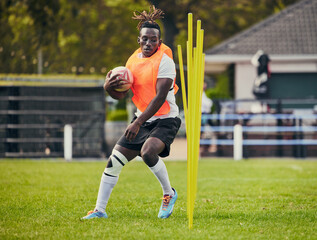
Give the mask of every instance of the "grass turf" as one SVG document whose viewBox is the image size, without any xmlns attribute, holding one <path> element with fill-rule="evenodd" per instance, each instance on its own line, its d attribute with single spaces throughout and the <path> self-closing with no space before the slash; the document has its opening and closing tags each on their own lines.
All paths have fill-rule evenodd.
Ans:
<svg viewBox="0 0 317 240">
<path fill-rule="evenodd" d="M 131 162 L 124 167 L 117 185 L 114 189 L 107 208 L 109 219 L 97 219 L 90 221 L 80 221 L 87 211 L 93 209 L 96 199 L 101 175 L 106 162 L 92 162 L 30 161 L 2 160 L 0 164 L 1 169 L 0 178 L 0 239 L 160 239 L 164 238 L 179 239 L 317 239 L 317 161 L 299 160 L 251 160 L 236 162 L 229 160 L 201 160 L 199 164 L 198 190 L 194 213 L 194 227 L 189 231 L 186 213 L 186 161 L 166 162 L 172 184 L 177 189 L 179 197 L 171 217 L 164 220 L 157 218 L 161 194 L 160 184 L 143 162 Z"/>
</svg>

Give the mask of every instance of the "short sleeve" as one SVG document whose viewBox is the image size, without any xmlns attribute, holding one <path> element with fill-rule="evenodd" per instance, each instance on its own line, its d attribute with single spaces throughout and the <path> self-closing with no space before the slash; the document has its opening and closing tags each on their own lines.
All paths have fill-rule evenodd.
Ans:
<svg viewBox="0 0 317 240">
<path fill-rule="evenodd" d="M 176 72 L 175 65 L 174 61 L 169 56 L 164 53 L 160 64 L 157 78 L 169 78 L 174 80 L 176 76 Z"/>
</svg>

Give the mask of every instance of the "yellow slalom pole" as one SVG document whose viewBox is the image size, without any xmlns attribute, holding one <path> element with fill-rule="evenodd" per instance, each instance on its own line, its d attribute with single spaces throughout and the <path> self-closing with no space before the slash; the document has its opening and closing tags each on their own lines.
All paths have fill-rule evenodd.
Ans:
<svg viewBox="0 0 317 240">
<path fill-rule="evenodd" d="M 204 76 L 204 60 L 202 56 L 203 56 L 203 36 L 204 32 L 200 28 L 200 24 L 198 21 L 197 32 L 197 59 L 198 65 L 199 65 L 197 69 L 197 86 L 198 86 L 196 98 L 197 103 L 196 104 L 198 107 L 196 112 L 195 113 L 197 117 L 196 120 L 195 127 L 198 131 L 196 132 L 195 139 L 195 160 L 194 171 L 195 187 L 194 192 L 195 194 L 194 199 L 196 199 L 197 189 L 197 176 L 198 172 L 199 150 L 200 145 L 201 113 L 201 105 L 203 88 Z"/>
<path fill-rule="evenodd" d="M 189 228 L 192 228 L 193 222 L 193 217 L 192 204 L 193 200 L 192 195 L 193 190 L 192 185 L 192 170 L 193 170 L 192 166 L 193 162 L 192 149 L 193 143 L 192 145 L 193 137 L 193 106 L 194 108 L 193 102 L 194 96 L 192 84 L 193 82 L 192 76 L 193 76 L 192 72 L 194 73 L 192 68 L 193 64 L 193 59 L 189 59 L 188 72 L 189 77 L 188 78 L 188 90 L 189 88 L 188 95 L 188 123 L 187 121 L 188 126 L 187 145 L 187 153 L 188 151 L 187 160 L 187 170 L 188 176 L 187 183 L 188 181 L 187 190 L 187 194 L 188 200 L 187 205 L 189 224 Z M 189 46 L 189 41 L 188 43 L 188 51 L 194 50 Z M 191 54 L 188 52 L 188 57 Z"/>
<path fill-rule="evenodd" d="M 201 39 L 200 34 L 201 26 L 201 22 L 199 19 L 197 22 L 196 45 L 194 57 L 195 59 L 194 69 L 195 75 L 195 97 L 194 101 L 195 101 L 194 123 L 194 127 L 195 131 L 193 139 L 193 159 L 192 170 L 193 174 L 192 183 L 193 193 L 192 191 L 193 196 L 192 211 L 194 210 L 194 205 L 196 197 L 197 187 L 197 170 L 198 168 L 199 150 L 200 128 L 199 127 L 200 117 L 199 112 L 201 107 L 199 94 L 200 90 L 200 80 L 201 76 L 200 72 L 201 66 L 201 42 L 200 44 Z"/>
<path fill-rule="evenodd" d="M 204 81 L 205 64 L 205 54 L 203 52 L 203 43 L 204 35 L 204 31 L 203 29 L 199 30 L 201 31 L 200 38 L 201 36 L 201 54 L 202 52 L 201 59 L 201 64 L 202 62 L 201 69 L 202 67 L 201 72 L 202 76 L 201 74 L 200 89 L 200 99 L 199 101 L 202 105 L 202 97 Z M 200 117 L 201 115 L 201 107 L 200 109 Z"/>
<path fill-rule="evenodd" d="M 180 75 L 182 91 L 182 95 L 184 111 L 185 120 L 186 134 L 188 140 L 189 131 L 189 127 L 188 122 L 189 122 L 188 115 L 187 103 L 186 88 L 184 75 L 183 60 L 182 54 L 182 50 L 180 45 L 178 45 L 178 55 L 179 61 Z M 187 185 L 188 187 L 190 183 L 190 178 L 188 175 L 190 173 L 187 173 Z M 191 201 L 188 194 L 187 195 L 187 202 Z M 189 169 L 189 164 L 190 162 L 188 160 L 187 165 L 187 169 Z M 189 209 L 187 209 L 187 214 L 189 214 Z M 188 152 L 187 151 L 187 156 L 189 156 Z"/>
<path fill-rule="evenodd" d="M 196 72 L 197 64 L 196 60 L 197 50 L 196 48 L 193 48 L 193 73 L 192 77 L 190 81 L 190 85 L 191 93 L 192 97 L 189 103 L 190 105 L 190 131 L 191 133 L 189 141 L 190 157 L 190 200 L 191 198 L 190 205 L 190 209 L 191 217 L 190 221 L 193 221 L 193 216 L 194 204 L 195 200 L 194 198 L 195 192 L 194 194 L 195 189 L 194 176 L 195 154 L 195 120 L 196 116 L 195 111 L 197 106 L 196 105 L 196 82 L 197 76 Z M 190 227 L 191 228 L 192 227 L 192 223 Z"/>
<path fill-rule="evenodd" d="M 189 13 L 188 16 L 188 44 L 187 48 L 188 52 L 188 56 L 187 56 L 190 61 L 188 63 L 187 61 L 187 66 L 188 82 L 191 77 L 192 63 L 192 57 L 193 39 L 193 17 L 192 13 Z"/>
<path fill-rule="evenodd" d="M 180 76 L 182 88 L 182 95 L 184 111 L 185 118 L 185 122 L 187 122 L 187 98 L 186 89 L 184 73 L 183 60 L 182 54 L 182 50 L 181 45 L 178 45 L 178 52 L 179 64 Z M 186 131 L 187 133 L 187 129 L 186 127 Z"/>
<path fill-rule="evenodd" d="M 186 125 L 188 125 L 187 140 L 187 213 L 189 221 L 189 228 L 192 228 L 193 222 L 193 213 L 191 210 L 191 202 L 193 201 L 191 193 L 192 191 L 191 181 L 192 181 L 191 167 L 192 161 L 191 152 L 191 141 L 192 137 L 191 130 L 192 126 L 191 122 L 192 122 L 191 118 L 192 114 L 192 102 L 193 96 L 191 88 L 190 90 L 193 73 L 192 75 L 193 68 L 192 70 L 193 62 L 192 56 L 193 40 L 193 17 L 192 13 L 188 13 L 188 30 L 187 53 L 187 72 L 188 90 L 189 88 L 188 95 L 188 122 L 186 122 Z"/>
<path fill-rule="evenodd" d="M 190 185 L 191 179 L 191 171 L 190 173 L 191 165 L 191 155 L 190 157 L 191 152 L 190 145 L 191 133 L 190 129 L 191 129 L 190 123 L 191 109 L 192 108 L 191 104 L 192 94 L 190 88 L 190 84 L 191 72 L 192 70 L 190 66 L 191 66 L 191 60 L 189 56 L 190 56 L 191 48 L 189 44 L 189 41 L 187 41 L 187 71 L 188 101 L 188 108 L 187 113 L 189 117 L 188 116 L 188 121 L 186 122 L 186 126 L 188 130 L 188 131 L 186 135 L 187 139 L 187 214 L 189 221 L 189 228 L 191 228 L 192 224 L 190 219 L 192 219 L 190 204 L 191 204 L 191 193 L 190 195 L 191 189 L 191 183 Z"/>
<path fill-rule="evenodd" d="M 200 99 L 200 103 L 202 103 L 202 95 L 203 91 L 204 79 L 205 63 L 205 54 L 202 54 L 201 59 L 202 57 L 202 74 L 201 85 L 200 89 L 201 89 Z M 200 109 L 200 117 L 201 115 L 201 107 Z"/>
<path fill-rule="evenodd" d="M 187 54 L 187 85 L 188 89 L 187 98 L 186 97 L 186 87 L 184 77 L 183 60 L 181 46 L 178 47 L 179 62 L 182 88 L 184 112 L 185 113 L 187 144 L 187 212 L 189 228 L 190 230 L 193 225 L 193 217 L 194 205 L 196 197 L 197 187 L 197 175 L 199 155 L 201 118 L 201 104 L 204 73 L 203 35 L 203 31 L 201 28 L 201 21 L 197 20 L 196 47 L 193 47 L 193 17 L 190 12 L 188 15 L 188 29 Z"/>
</svg>

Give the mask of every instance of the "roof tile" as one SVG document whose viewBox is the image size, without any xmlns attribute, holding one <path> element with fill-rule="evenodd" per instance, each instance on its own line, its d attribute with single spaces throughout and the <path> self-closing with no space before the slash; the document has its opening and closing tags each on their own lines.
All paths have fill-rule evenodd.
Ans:
<svg viewBox="0 0 317 240">
<path fill-rule="evenodd" d="M 279 13 L 272 16 L 218 45 L 213 48 L 206 51 L 207 54 L 217 54 L 240 55 L 254 54 L 256 52 L 260 49 L 269 54 L 298 55 L 313 54 L 317 54 L 317 0 L 303 0 L 290 6 Z"/>
</svg>

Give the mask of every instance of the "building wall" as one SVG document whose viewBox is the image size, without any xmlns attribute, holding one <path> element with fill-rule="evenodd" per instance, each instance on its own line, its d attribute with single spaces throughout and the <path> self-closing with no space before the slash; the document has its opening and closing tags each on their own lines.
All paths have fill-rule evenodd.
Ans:
<svg viewBox="0 0 317 240">
<path fill-rule="evenodd" d="M 253 99 L 255 98 L 252 92 L 252 89 L 256 75 L 256 68 L 249 62 L 239 62 L 235 64 L 235 99 Z M 313 73 L 317 72 L 317 64 L 315 61 L 307 62 L 309 61 L 301 62 L 288 62 L 284 61 L 280 62 L 273 60 L 270 64 L 270 69 L 272 73 Z"/>
<path fill-rule="evenodd" d="M 253 93 L 252 92 L 253 83 L 256 76 L 256 68 L 250 63 L 236 63 L 235 66 L 235 98 L 238 99 L 253 99 L 254 97 Z"/>
</svg>

